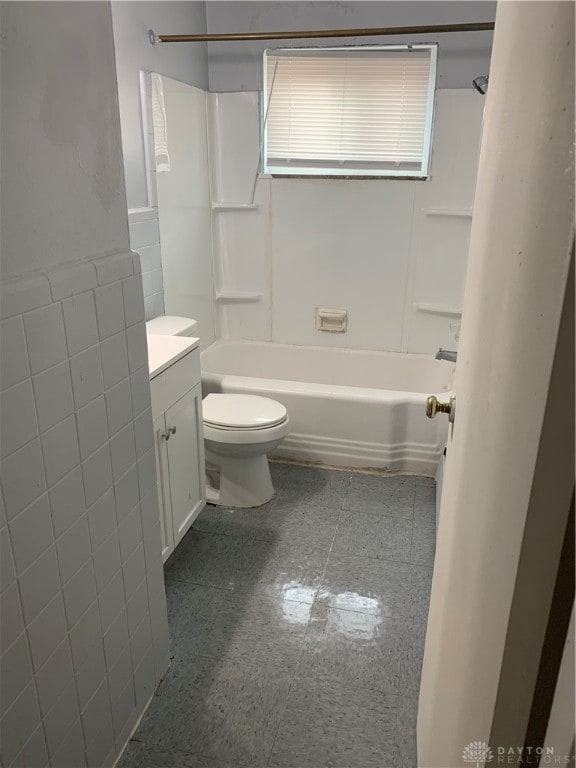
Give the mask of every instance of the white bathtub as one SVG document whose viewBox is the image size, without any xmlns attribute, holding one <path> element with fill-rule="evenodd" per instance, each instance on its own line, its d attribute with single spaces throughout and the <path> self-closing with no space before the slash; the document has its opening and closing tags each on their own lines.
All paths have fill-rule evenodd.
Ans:
<svg viewBox="0 0 576 768">
<path fill-rule="evenodd" d="M 250 393 L 268 396 L 282 402 L 288 410 L 293 430 L 276 452 L 275 456 L 357 468 L 375 468 L 434 476 L 447 437 L 448 421 L 444 415 L 430 421 L 425 414 L 425 399 L 428 394 L 442 394 L 451 390 L 455 365 L 425 355 L 304 347 L 264 342 L 219 340 L 201 353 L 203 392 Z"/>
</svg>

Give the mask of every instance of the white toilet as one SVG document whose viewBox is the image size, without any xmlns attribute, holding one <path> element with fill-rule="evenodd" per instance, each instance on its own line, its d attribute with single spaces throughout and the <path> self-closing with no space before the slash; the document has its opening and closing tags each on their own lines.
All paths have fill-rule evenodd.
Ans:
<svg viewBox="0 0 576 768">
<path fill-rule="evenodd" d="M 255 395 L 210 393 L 203 400 L 203 424 L 206 458 L 207 489 L 206 496 L 208 502 L 217 505 L 240 508 L 260 506 L 271 499 L 274 493 L 267 457 L 289 433 L 289 420 L 286 408 L 275 400 Z M 187 318 L 164 316 L 147 322 L 147 332 L 163 335 L 195 336 L 197 331 L 197 323 Z"/>
<path fill-rule="evenodd" d="M 208 483 L 207 488 L 207 502 L 230 507 L 252 507 L 262 505 L 271 499 L 274 493 L 267 456 L 269 452 L 273 451 L 289 433 L 289 419 L 285 406 L 269 398 L 244 394 L 208 394 L 203 400 L 203 419 Z"/>
</svg>

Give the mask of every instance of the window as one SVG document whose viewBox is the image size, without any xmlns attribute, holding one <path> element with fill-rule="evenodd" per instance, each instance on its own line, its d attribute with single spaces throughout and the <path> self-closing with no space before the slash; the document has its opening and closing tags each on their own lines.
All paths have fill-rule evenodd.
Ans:
<svg viewBox="0 0 576 768">
<path fill-rule="evenodd" d="M 424 177 L 428 175 L 436 70 L 437 47 L 433 45 L 371 46 L 351 48 L 290 49 L 266 50 L 264 56 L 263 141 L 263 172 L 276 175 Z"/>
</svg>

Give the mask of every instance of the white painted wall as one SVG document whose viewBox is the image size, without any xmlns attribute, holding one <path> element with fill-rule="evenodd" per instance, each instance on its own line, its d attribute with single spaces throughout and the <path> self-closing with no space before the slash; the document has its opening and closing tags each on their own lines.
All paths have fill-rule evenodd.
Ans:
<svg viewBox="0 0 576 768">
<path fill-rule="evenodd" d="M 208 346 L 215 339 L 213 265 L 212 254 L 211 207 L 209 179 L 206 98 L 205 91 L 162 76 L 166 117 L 170 171 L 156 173 L 166 314 L 193 318 L 197 320 L 202 347 Z"/>
<path fill-rule="evenodd" d="M 112 8 L 116 62 L 127 198 L 130 210 L 148 206 L 141 111 L 140 84 L 140 70 L 155 72 L 206 89 L 208 85 L 207 51 L 205 44 L 162 45 L 150 46 L 146 32 L 151 28 L 157 33 L 183 30 L 202 33 L 206 31 L 206 10 L 204 2 L 114 0 Z"/>
<path fill-rule="evenodd" d="M 460 318 L 449 313 L 461 309 L 484 99 L 470 89 L 438 90 L 433 141 L 431 177 L 430 181 L 285 179 L 258 178 L 255 209 L 214 210 L 215 255 L 217 291 L 223 294 L 218 304 L 218 326 L 220 335 L 298 344 L 431 353 L 441 347 L 456 349 Z M 214 199 L 223 202 L 249 203 L 258 162 L 259 140 L 258 93 L 212 94 L 210 102 Z M 316 307 L 343 309 L 349 312 L 349 326 L 346 334 L 331 334 L 315 330 Z"/>
<path fill-rule="evenodd" d="M 96 34 L 79 36 L 78 27 L 110 30 L 106 27 L 109 10 L 96 3 L 83 8 L 77 3 L 68 4 L 69 13 L 62 12 L 62 6 L 38 3 L 33 6 L 34 24 L 26 4 L 3 5 L 2 34 L 10 41 L 9 66 L 2 71 L 2 186 L 1 191 L 2 219 L 1 242 L 3 276 L 15 275 L 127 246 L 127 220 L 121 205 L 125 198 L 121 148 L 111 135 L 110 128 L 117 119 L 118 102 L 116 92 L 108 87 L 114 76 L 113 47 L 106 41 L 108 55 L 102 54 L 102 43 Z M 68 190 L 65 196 L 54 194 L 56 185 Z"/>
<path fill-rule="evenodd" d="M 330 2 L 323 0 L 308 2 L 243 1 L 234 0 L 212 1 L 207 1 L 207 27 L 209 32 L 261 31 L 395 26 L 482 21 L 494 21 L 496 3 L 462 0 L 455 2 L 408 2 L 404 0 L 361 2 Z M 467 88 L 475 76 L 488 73 L 492 36 L 491 32 L 420 36 L 420 41 L 439 42 L 438 83 L 440 88 Z M 209 43 L 210 91 L 256 91 L 262 88 L 262 72 L 261 54 L 267 42 Z M 363 38 L 364 42 L 378 43 L 395 42 L 414 42 L 414 38 Z M 307 40 L 306 45 L 329 45 L 335 42 L 328 40 Z M 298 44 L 298 40 L 272 42 L 273 47 Z M 342 38 L 338 44 L 358 44 L 358 39 Z"/>
</svg>

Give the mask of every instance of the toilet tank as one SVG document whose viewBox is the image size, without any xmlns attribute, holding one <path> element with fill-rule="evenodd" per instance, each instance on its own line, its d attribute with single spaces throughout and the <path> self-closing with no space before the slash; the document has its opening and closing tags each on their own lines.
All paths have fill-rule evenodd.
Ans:
<svg viewBox="0 0 576 768">
<path fill-rule="evenodd" d="M 197 321 L 189 318 L 174 316 L 160 316 L 146 322 L 146 332 L 148 334 L 193 337 L 197 337 L 197 332 L 198 328 Z"/>
</svg>

